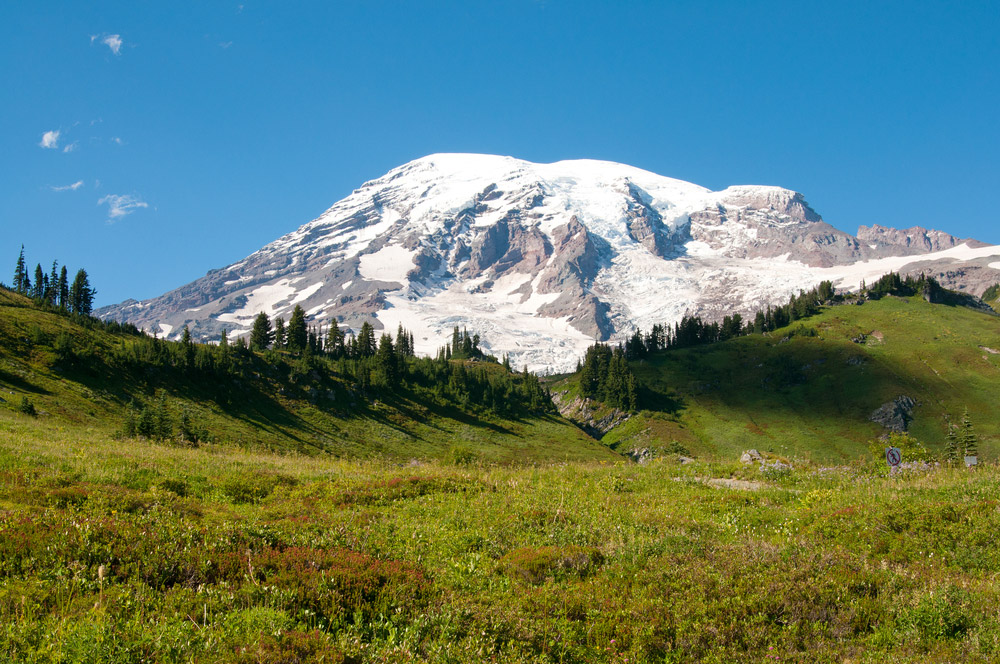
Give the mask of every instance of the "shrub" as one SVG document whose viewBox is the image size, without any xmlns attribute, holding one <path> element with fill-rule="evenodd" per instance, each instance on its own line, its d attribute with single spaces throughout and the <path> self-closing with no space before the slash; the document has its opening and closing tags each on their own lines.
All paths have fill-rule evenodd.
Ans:
<svg viewBox="0 0 1000 664">
<path fill-rule="evenodd" d="M 18 408 L 18 411 L 23 414 L 34 417 L 38 415 L 35 407 L 33 403 L 29 400 L 27 396 L 22 396 L 22 398 Z"/>
<path fill-rule="evenodd" d="M 509 574 L 527 583 L 534 585 L 542 584 L 550 576 L 557 580 L 571 577 L 584 578 L 595 571 L 604 561 L 604 555 L 596 548 L 576 546 L 558 547 L 546 546 L 548 547 L 525 547 L 516 549 L 510 552 L 501 559 L 501 564 Z"/>
</svg>

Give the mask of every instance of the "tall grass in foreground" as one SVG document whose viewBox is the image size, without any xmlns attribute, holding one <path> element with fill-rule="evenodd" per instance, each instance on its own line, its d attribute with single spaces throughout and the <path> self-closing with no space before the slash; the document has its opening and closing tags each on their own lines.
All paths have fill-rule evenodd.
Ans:
<svg viewBox="0 0 1000 664">
<path fill-rule="evenodd" d="M 211 446 L 192 449 L 108 439 L 103 433 L 67 428 L 11 413 L 0 413 L 0 660 L 22 662 L 482 662 L 845 662 L 943 662 L 995 660 L 1000 650 L 1000 552 L 994 540 L 1000 524 L 1000 470 L 993 466 L 889 476 L 873 461 L 827 469 L 798 465 L 790 474 L 768 476 L 738 464 L 677 464 L 668 458 L 641 466 L 597 463 L 525 467 L 389 463 L 261 454 Z M 746 491 L 707 480 L 741 478 Z"/>
</svg>

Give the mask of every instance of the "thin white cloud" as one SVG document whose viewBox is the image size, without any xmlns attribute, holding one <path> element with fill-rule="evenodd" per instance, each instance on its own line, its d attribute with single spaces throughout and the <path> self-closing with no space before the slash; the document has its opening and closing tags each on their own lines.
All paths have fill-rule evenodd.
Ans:
<svg viewBox="0 0 1000 664">
<path fill-rule="evenodd" d="M 77 149 L 79 142 L 75 141 L 72 143 L 67 145 L 62 149 L 63 153 L 68 153 L 72 152 Z"/>
<path fill-rule="evenodd" d="M 112 137 L 111 140 L 114 143 L 120 146 L 124 144 L 123 140 L 119 137 Z"/>
<path fill-rule="evenodd" d="M 227 49 L 231 47 L 233 43 L 233 41 L 228 41 L 224 42 L 220 42 L 219 45 L 222 49 Z"/>
<path fill-rule="evenodd" d="M 46 149 L 53 149 L 57 148 L 60 135 L 60 130 L 51 130 L 43 133 L 39 146 Z"/>
<path fill-rule="evenodd" d="M 113 223 L 141 208 L 147 208 L 148 204 L 136 196 L 128 195 L 118 195 L 110 194 L 99 199 L 98 205 L 108 204 L 108 223 Z"/>
<path fill-rule="evenodd" d="M 79 189 L 84 186 L 84 182 L 80 180 L 69 185 L 61 186 L 51 186 L 50 189 L 55 192 L 71 191 L 75 191 Z"/>
<path fill-rule="evenodd" d="M 98 40 L 103 44 L 109 47 L 113 54 L 117 56 L 120 55 L 120 52 L 123 45 L 123 42 L 119 34 L 105 34 L 101 35 L 91 35 L 90 38 L 91 44 Z"/>
</svg>

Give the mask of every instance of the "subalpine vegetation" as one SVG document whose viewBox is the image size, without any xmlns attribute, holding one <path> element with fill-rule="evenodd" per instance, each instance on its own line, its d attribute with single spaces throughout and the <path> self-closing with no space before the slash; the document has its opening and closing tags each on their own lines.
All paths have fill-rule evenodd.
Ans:
<svg viewBox="0 0 1000 664">
<path fill-rule="evenodd" d="M 673 456 L 646 463 L 575 463 L 528 467 L 391 463 L 250 452 L 234 448 L 164 446 L 140 439 L 123 443 L 86 428 L 0 409 L 0 660 L 15 662 L 597 662 L 986 662 L 1000 657 L 999 555 L 993 541 L 1000 524 L 1000 476 L 992 463 L 971 471 L 944 467 L 890 474 L 879 453 L 831 468 L 800 462 L 781 474 L 728 462 L 679 464 Z"/>
</svg>

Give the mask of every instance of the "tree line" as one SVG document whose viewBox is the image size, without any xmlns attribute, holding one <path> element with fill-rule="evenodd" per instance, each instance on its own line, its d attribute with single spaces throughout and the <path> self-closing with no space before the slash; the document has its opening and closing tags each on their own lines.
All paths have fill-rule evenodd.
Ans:
<svg viewBox="0 0 1000 664">
<path fill-rule="evenodd" d="M 925 275 L 904 277 L 891 271 L 870 285 L 862 282 L 858 294 L 837 295 L 831 281 L 823 281 L 814 288 L 791 295 L 787 303 L 758 310 L 753 316 L 745 320 L 741 314 L 726 315 L 721 321 L 708 322 L 698 316 L 685 316 L 673 325 L 655 323 L 647 333 L 638 329 L 623 342 L 614 347 L 599 342 L 587 349 L 585 356 L 577 365 L 582 396 L 604 402 L 611 406 L 634 411 L 637 406 L 635 377 L 627 362 L 640 360 L 659 352 L 721 342 L 737 337 L 771 332 L 818 313 L 822 305 L 842 303 L 848 299 L 876 299 L 889 295 L 905 297 L 921 293 L 934 302 L 943 289 L 933 278 Z"/>
<path fill-rule="evenodd" d="M 33 275 L 29 274 L 23 244 L 16 263 L 12 285 L 9 289 L 21 295 L 32 298 L 38 304 L 69 313 L 89 316 L 92 312 L 96 290 L 91 287 L 86 269 L 80 268 L 71 283 L 68 279 L 68 271 L 65 265 L 60 267 L 57 260 L 53 261 L 49 273 L 43 270 L 41 263 L 36 264 Z"/>
</svg>

